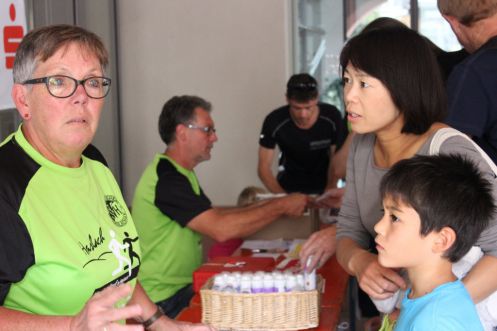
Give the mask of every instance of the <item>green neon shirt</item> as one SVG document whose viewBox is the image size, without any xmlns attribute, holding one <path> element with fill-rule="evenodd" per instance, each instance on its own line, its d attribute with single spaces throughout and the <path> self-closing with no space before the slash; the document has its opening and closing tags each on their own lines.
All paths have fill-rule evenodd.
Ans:
<svg viewBox="0 0 497 331">
<path fill-rule="evenodd" d="M 140 283 L 153 301 L 157 302 L 170 298 L 180 289 L 192 283 L 192 273 L 202 262 L 201 236 L 187 227 L 188 222 L 203 212 L 211 208 L 211 204 L 200 187 L 195 173 L 182 167 L 163 154 L 157 154 L 153 160 L 146 168 L 137 186 L 133 202 L 132 213 L 140 238 L 143 256 L 139 277 Z"/>
<path fill-rule="evenodd" d="M 43 315 L 73 315 L 79 312 L 93 294 L 111 284 L 129 282 L 134 286 L 140 263 L 140 251 L 137 233 L 119 188 L 110 170 L 102 162 L 82 156 L 82 165 L 77 168 L 63 167 L 47 160 L 32 147 L 25 138 L 20 128 L 15 134 L 10 136 L 0 147 L 0 249 L 3 253 L 0 259 L 0 303 L 7 308 Z"/>
</svg>

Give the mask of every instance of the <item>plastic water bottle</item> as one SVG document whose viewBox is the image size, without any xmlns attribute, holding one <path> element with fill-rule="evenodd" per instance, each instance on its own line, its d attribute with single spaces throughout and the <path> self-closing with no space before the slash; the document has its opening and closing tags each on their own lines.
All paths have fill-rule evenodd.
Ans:
<svg viewBox="0 0 497 331">
<path fill-rule="evenodd" d="M 237 292 L 240 292 L 240 285 L 241 281 L 242 273 L 238 271 L 234 272 L 232 274 L 235 278 L 234 286 Z"/>
<path fill-rule="evenodd" d="M 263 291 L 263 277 L 258 273 L 257 273 L 252 276 L 252 283 L 251 285 L 252 291 L 250 292 L 255 293 L 262 293 Z"/>
<path fill-rule="evenodd" d="M 283 275 L 283 274 L 280 273 L 273 276 L 274 278 L 274 283 L 275 291 L 279 293 L 285 292 L 285 279 Z"/>
<path fill-rule="evenodd" d="M 251 293 L 252 291 L 252 274 L 250 273 L 246 273 L 242 274 L 240 282 L 240 293 Z"/>
<path fill-rule="evenodd" d="M 275 292 L 273 276 L 269 273 L 265 273 L 263 277 L 263 292 L 266 293 L 271 293 Z"/>
<path fill-rule="evenodd" d="M 304 275 L 302 274 L 297 274 L 296 277 L 297 281 L 297 285 L 299 289 L 300 290 L 304 290 L 305 283 L 304 280 Z"/>
<path fill-rule="evenodd" d="M 228 274 L 227 278 L 227 282 L 223 292 L 237 292 L 236 276 L 232 274 Z"/>
<path fill-rule="evenodd" d="M 218 274 L 214 276 L 213 287 L 212 285 L 212 290 L 219 291 L 223 291 L 223 290 L 225 286 L 224 276 L 220 274 Z"/>
<path fill-rule="evenodd" d="M 315 290 L 316 288 L 316 268 L 314 268 L 310 273 L 309 270 L 309 266 L 310 266 L 312 262 L 313 257 L 312 255 L 307 259 L 306 264 L 304 276 L 305 285 L 304 286 L 305 290 Z"/>
<path fill-rule="evenodd" d="M 227 283 L 229 275 L 230 275 L 230 273 L 226 271 L 223 272 L 219 274 L 223 277 L 225 283 Z"/>
<path fill-rule="evenodd" d="M 285 291 L 287 292 L 296 291 L 296 289 L 298 286 L 296 276 L 292 274 L 285 276 Z"/>
</svg>

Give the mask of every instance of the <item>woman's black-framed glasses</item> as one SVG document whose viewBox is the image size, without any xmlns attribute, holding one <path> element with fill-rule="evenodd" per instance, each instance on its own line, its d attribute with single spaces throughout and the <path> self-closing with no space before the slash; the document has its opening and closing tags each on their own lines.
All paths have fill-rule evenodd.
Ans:
<svg viewBox="0 0 497 331">
<path fill-rule="evenodd" d="M 109 92 L 111 84 L 111 79 L 106 77 L 100 77 L 98 76 L 90 77 L 80 80 L 64 75 L 53 75 L 55 76 L 50 76 L 27 80 L 22 83 L 23 85 L 30 84 L 39 84 L 44 83 L 51 95 L 57 98 L 67 98 L 73 95 L 77 89 L 78 85 L 82 85 L 88 97 L 95 99 L 100 99 L 105 97 Z"/>
</svg>

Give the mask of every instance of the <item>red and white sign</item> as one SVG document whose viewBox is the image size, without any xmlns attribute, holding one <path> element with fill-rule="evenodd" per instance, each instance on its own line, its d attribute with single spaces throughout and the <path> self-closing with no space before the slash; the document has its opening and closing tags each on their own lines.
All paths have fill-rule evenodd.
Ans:
<svg viewBox="0 0 497 331">
<path fill-rule="evenodd" d="M 0 45 L 0 109 L 15 108 L 11 98 L 11 91 L 13 83 L 12 70 L 16 50 L 27 30 L 26 25 L 26 18 L 24 0 L 4 0 L 0 2 L 0 35 L 2 41 Z"/>
</svg>

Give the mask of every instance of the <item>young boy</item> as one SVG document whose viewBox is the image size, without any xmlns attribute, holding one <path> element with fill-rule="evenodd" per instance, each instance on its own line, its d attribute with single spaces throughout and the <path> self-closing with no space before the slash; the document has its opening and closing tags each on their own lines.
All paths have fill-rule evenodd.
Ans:
<svg viewBox="0 0 497 331">
<path fill-rule="evenodd" d="M 482 178 L 476 167 L 469 161 L 458 155 L 437 155 L 435 156 L 418 156 L 398 162 L 383 178 L 380 189 L 383 201 L 384 216 L 375 226 L 379 263 L 385 267 L 406 269 L 411 285 L 402 301 L 400 315 L 395 326 L 395 330 L 483 330 L 473 302 L 463 284 L 452 272 L 452 265 L 466 254 L 486 227 L 495 210 L 490 183 Z"/>
</svg>

